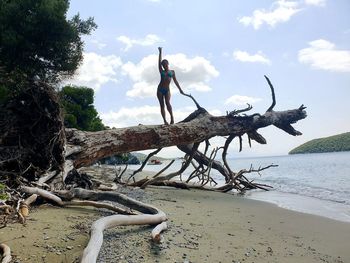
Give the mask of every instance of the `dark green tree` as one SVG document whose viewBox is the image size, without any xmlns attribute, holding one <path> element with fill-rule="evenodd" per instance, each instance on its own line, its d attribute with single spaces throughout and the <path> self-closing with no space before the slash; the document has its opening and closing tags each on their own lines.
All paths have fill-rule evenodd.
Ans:
<svg viewBox="0 0 350 263">
<path fill-rule="evenodd" d="M 43 81 L 47 83 L 54 83 L 66 77 L 73 75 L 82 59 L 83 43 L 81 36 L 89 33 L 97 27 L 92 18 L 85 20 L 80 19 L 79 14 L 74 16 L 68 20 L 66 14 L 69 7 L 69 0 L 0 0 L 0 74 L 8 76 L 13 79 L 13 76 L 20 76 L 28 80 L 34 79 Z"/>
<path fill-rule="evenodd" d="M 69 86 L 65 86 L 59 93 L 64 111 L 64 117 L 65 127 L 76 128 L 80 130 L 91 131 L 96 131 L 106 129 L 101 120 L 98 116 L 98 114 L 93 104 L 94 100 L 94 93 L 93 89 L 85 87 Z"/>
<path fill-rule="evenodd" d="M 49 169 L 56 170 L 61 170 L 64 162 L 64 129 L 60 105 L 55 87 L 61 80 L 73 75 L 83 58 L 83 45 L 82 36 L 90 33 L 96 26 L 92 18 L 84 20 L 77 15 L 67 19 L 67 13 L 69 6 L 69 0 L 0 0 L 0 156 L 0 177 L 5 180 L 7 185 L 17 186 L 23 177 L 25 182 L 35 180 Z"/>
</svg>

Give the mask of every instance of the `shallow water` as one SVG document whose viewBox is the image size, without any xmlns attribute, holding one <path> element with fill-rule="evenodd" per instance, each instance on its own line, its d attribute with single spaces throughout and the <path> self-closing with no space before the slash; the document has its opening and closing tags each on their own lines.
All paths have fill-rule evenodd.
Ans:
<svg viewBox="0 0 350 263">
<path fill-rule="evenodd" d="M 251 163 L 254 168 L 263 167 L 272 164 L 277 164 L 278 167 L 268 169 L 261 172 L 261 176 L 257 174 L 252 174 L 248 175 L 248 179 L 253 179 L 257 182 L 270 185 L 274 187 L 272 191 L 267 192 L 263 191 L 250 191 L 245 195 L 249 198 L 270 202 L 285 208 L 302 212 L 314 214 L 342 221 L 350 222 L 350 152 L 342 152 L 338 153 L 304 154 L 254 158 L 230 159 L 231 168 L 235 171 L 242 169 L 249 169 Z M 143 170 L 158 171 L 164 167 L 166 163 L 160 165 L 146 166 Z M 182 161 L 178 160 L 166 172 L 171 172 L 179 169 Z M 221 175 L 215 171 L 212 171 L 212 176 L 216 179 L 219 184 L 224 182 Z M 190 170 L 185 172 L 189 174 Z"/>
<path fill-rule="evenodd" d="M 285 208 L 323 216 L 338 220 L 350 222 L 350 152 L 342 152 L 338 153 L 304 154 L 248 159 L 235 160 L 236 165 L 243 167 L 252 163 L 263 166 L 273 163 L 280 165 L 276 168 L 272 168 L 263 172 L 261 177 L 257 175 L 250 176 L 251 179 L 273 186 L 274 190 L 267 193 L 259 191 L 251 192 L 247 195 L 250 198 L 271 202 Z"/>
</svg>

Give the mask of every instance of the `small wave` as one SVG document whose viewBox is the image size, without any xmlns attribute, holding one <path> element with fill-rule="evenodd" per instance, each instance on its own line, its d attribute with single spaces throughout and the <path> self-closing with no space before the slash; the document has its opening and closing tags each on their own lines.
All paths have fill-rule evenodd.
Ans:
<svg viewBox="0 0 350 263">
<path fill-rule="evenodd" d="M 299 182 L 293 182 L 286 180 L 263 180 L 259 182 L 261 182 L 269 184 L 273 186 L 275 190 L 285 193 L 289 193 L 296 194 L 304 196 L 316 198 L 318 199 L 350 205 L 350 191 L 344 190 L 339 190 L 337 191 L 333 189 L 308 185 L 304 185 Z"/>
</svg>

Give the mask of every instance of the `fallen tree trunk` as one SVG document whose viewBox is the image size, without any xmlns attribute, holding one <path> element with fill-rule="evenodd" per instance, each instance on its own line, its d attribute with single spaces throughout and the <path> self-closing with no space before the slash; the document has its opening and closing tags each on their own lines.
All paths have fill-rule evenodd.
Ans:
<svg viewBox="0 0 350 263">
<path fill-rule="evenodd" d="M 248 180 L 241 181 L 240 172 L 236 173 L 231 170 L 226 160 L 227 147 L 234 138 L 238 138 L 242 145 L 242 135 L 247 134 L 249 141 L 254 140 L 264 145 L 267 141 L 258 133 L 259 129 L 272 125 L 294 136 L 302 134 L 290 125 L 306 117 L 305 107 L 303 105 L 296 109 L 284 111 L 273 111 L 276 101 L 273 87 L 269 79 L 265 76 L 272 92 L 272 104 L 264 114 L 254 114 L 250 115 L 242 114 L 252 109 L 250 105 L 245 109 L 232 111 L 223 116 L 214 116 L 210 114 L 196 102 L 192 96 L 185 94 L 193 100 L 198 108 L 183 121 L 173 125 L 140 125 L 131 127 L 93 132 L 86 132 L 73 129 L 66 129 L 64 134 L 61 119 L 57 117 L 59 110 L 57 110 L 54 134 L 49 136 L 45 136 L 45 140 L 38 136 L 43 143 L 50 146 L 44 152 L 44 156 L 55 154 L 52 161 L 48 161 L 43 165 L 38 165 L 41 158 L 31 150 L 32 162 L 17 156 L 10 159 L 7 155 L 0 158 L 0 173 L 4 173 L 9 178 L 16 178 L 15 174 L 19 171 L 24 183 L 35 181 L 38 186 L 59 189 L 65 188 L 66 184 L 88 188 L 92 188 L 92 182 L 86 177 L 80 177 L 75 169 L 92 164 L 103 158 L 108 156 L 142 150 L 159 149 L 175 145 L 193 159 L 199 163 L 198 171 L 193 174 L 193 178 L 202 178 L 203 184 L 214 180 L 209 176 L 211 169 L 217 169 L 225 178 L 226 183 L 232 185 L 243 182 L 245 188 L 250 188 L 251 184 Z M 222 157 L 224 164 L 206 155 L 209 139 L 216 136 L 228 136 L 225 144 L 222 148 L 224 149 Z M 198 150 L 190 154 L 192 145 L 200 143 L 204 141 L 207 143 L 205 152 L 202 153 Z M 157 183 L 163 180 L 170 180 L 174 175 L 166 175 L 148 182 L 144 182 L 144 186 Z M 33 84 L 37 91 L 45 91 L 45 87 L 50 91 L 48 87 L 37 84 Z M 7 142 L 12 142 L 17 140 L 10 140 L 5 136 L 1 136 L 0 141 Z M 52 104 L 56 110 L 58 105 L 53 96 Z M 14 180 L 13 185 L 17 186 L 21 184 L 20 180 Z M 50 144 L 57 141 L 57 147 Z M 10 164 L 19 166 L 14 169 Z M 44 125 L 48 122 L 44 120 L 43 127 L 48 128 Z M 47 92 L 47 97 L 53 92 Z M 70 180 L 66 180 L 70 174 Z M 41 110 L 39 116 L 43 115 Z M 179 171 L 180 176 L 183 171 Z"/>
<path fill-rule="evenodd" d="M 173 185 L 183 187 L 190 188 L 189 181 L 197 178 L 199 182 L 194 183 L 194 187 L 203 187 L 210 182 L 217 183 L 210 175 L 212 168 L 218 171 L 225 177 L 225 185 L 214 189 L 223 192 L 235 189 L 242 192 L 248 189 L 258 188 L 268 190 L 269 186 L 254 183 L 245 177 L 245 173 L 258 172 L 277 165 L 271 165 L 264 168 L 244 170 L 233 172 L 226 159 L 228 147 L 234 138 L 239 138 L 240 152 L 242 148 L 242 135 L 247 134 L 250 146 L 252 140 L 262 144 L 266 144 L 265 138 L 258 133 L 259 129 L 272 125 L 294 136 L 302 134 L 291 126 L 307 116 L 303 105 L 296 109 L 281 111 L 273 111 L 276 104 L 274 89 L 269 79 L 265 76 L 272 92 L 272 104 L 263 115 L 256 113 L 251 115 L 241 114 L 253 109 L 250 105 L 246 108 L 229 112 L 224 116 L 212 116 L 194 100 L 197 109 L 184 120 L 174 125 L 140 125 L 132 127 L 95 132 L 85 132 L 74 129 L 66 129 L 67 147 L 66 152 L 70 154 L 65 163 L 71 163 L 74 168 L 90 165 L 102 158 L 116 154 L 149 149 L 158 149 L 148 157 L 165 147 L 176 146 L 185 153 L 187 161 L 183 163 L 183 167 L 178 172 L 150 179 L 142 179 L 129 185 L 145 187 L 149 185 L 161 185 L 165 183 L 169 184 L 170 180 L 179 174 L 181 182 L 181 175 L 190 163 L 192 159 L 198 162 L 198 166 L 184 184 L 180 182 Z M 212 156 L 206 156 L 210 144 L 208 140 L 216 136 L 227 137 L 224 145 L 212 151 Z M 129 184 L 129 180 L 138 172 L 142 170 L 144 164 L 124 182 L 118 178 L 119 183 Z M 215 159 L 216 153 L 223 148 L 222 158 L 223 164 Z M 204 154 L 198 150 L 198 145 L 205 140 L 206 144 Z M 63 182 L 67 173 L 63 172 Z M 195 144 L 197 148 L 193 150 Z"/>
<path fill-rule="evenodd" d="M 233 135 L 242 136 L 243 134 L 256 133 L 256 130 L 270 125 L 274 125 L 292 135 L 301 135 L 290 125 L 306 117 L 306 113 L 302 105 L 300 108 L 292 110 L 275 112 L 276 111 L 269 111 L 262 115 L 258 114 L 254 114 L 249 116 L 238 116 L 231 114 L 217 117 L 211 115 L 205 110 L 201 108 L 194 112 L 193 117 L 190 121 L 182 122 L 172 125 L 142 125 L 131 127 L 95 132 L 86 132 L 73 129 L 66 129 L 67 144 L 81 147 L 77 150 L 72 157 L 75 168 L 89 165 L 97 161 L 102 158 L 116 154 L 135 151 L 167 147 L 177 145 L 187 145 L 196 142 L 201 142 L 216 136 L 224 136 Z"/>
<path fill-rule="evenodd" d="M 303 105 L 296 109 L 284 111 L 274 111 L 273 109 L 276 104 L 274 90 L 269 79 L 265 76 L 271 89 L 273 102 L 264 114 L 254 114 L 250 115 L 242 114 L 252 109 L 250 105 L 245 109 L 232 111 L 223 116 L 214 116 L 210 114 L 196 102 L 192 96 L 185 94 L 193 100 L 197 109 L 183 121 L 173 125 L 140 125 L 131 127 L 93 132 L 86 132 L 73 129 L 63 129 L 62 120 L 58 117 L 59 111 L 53 115 L 56 119 L 54 133 L 46 136 L 46 119 L 38 133 L 44 133 L 45 141 L 38 135 L 40 141 L 49 147 L 42 152 L 41 150 L 31 151 L 30 158 L 23 161 L 21 156 L 16 154 L 0 156 L 0 174 L 4 174 L 13 183 L 7 185 L 18 187 L 19 185 L 35 182 L 37 186 L 55 189 L 63 189 L 68 184 L 91 189 L 93 183 L 86 177 L 80 177 L 75 169 L 92 164 L 105 157 L 135 151 L 153 149 L 159 149 L 171 146 L 176 146 L 188 155 L 193 144 L 207 142 L 204 154 L 197 150 L 190 157 L 199 163 L 198 170 L 192 177 L 201 177 L 203 182 L 213 181 L 209 174 L 212 169 L 217 169 L 225 178 L 226 183 L 234 184 L 240 180 L 230 168 L 225 160 L 228 146 L 234 138 L 238 138 L 242 144 L 242 135 L 247 134 L 249 141 L 254 140 L 264 145 L 267 141 L 258 133 L 259 129 L 272 125 L 294 136 L 302 134 L 290 125 L 306 117 L 305 107 Z M 224 149 L 222 157 L 224 164 L 212 158 L 206 156 L 209 139 L 216 136 L 229 136 L 222 148 Z M 23 136 L 18 136 L 17 141 L 5 132 L 0 138 L 0 142 L 12 142 L 11 146 L 3 145 L 11 148 Z M 45 166 L 39 162 L 41 154 L 52 157 L 52 161 L 45 161 Z M 38 120 L 34 120 L 29 123 L 39 123 L 42 115 L 49 115 L 40 111 Z M 33 86 L 40 91 L 45 90 L 46 86 L 42 86 L 38 83 Z M 51 104 L 58 108 L 56 101 L 53 99 Z M 159 179 L 146 183 L 145 185 L 155 182 L 160 183 Z M 159 178 L 170 179 L 168 175 Z M 245 185 L 249 187 L 250 183 L 245 181 Z M 35 93 L 32 97 L 40 96 Z M 0 126 L 5 129 L 6 124 Z M 52 142 L 57 142 L 53 147 Z"/>
</svg>

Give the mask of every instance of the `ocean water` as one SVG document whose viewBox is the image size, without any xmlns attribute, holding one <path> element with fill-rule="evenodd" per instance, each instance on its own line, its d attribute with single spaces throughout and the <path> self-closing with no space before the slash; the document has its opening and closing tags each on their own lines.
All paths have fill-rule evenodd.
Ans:
<svg viewBox="0 0 350 263">
<path fill-rule="evenodd" d="M 261 176 L 256 174 L 248 176 L 251 179 L 255 179 L 255 181 L 273 186 L 273 190 L 268 192 L 264 191 L 250 191 L 245 195 L 250 198 L 274 203 L 280 206 L 289 209 L 322 216 L 342 221 L 350 222 L 350 152 L 341 152 L 337 153 L 303 154 L 260 158 L 248 159 L 231 160 L 231 166 L 235 165 L 240 168 L 248 167 L 252 163 L 256 169 L 259 165 L 264 166 L 274 163 L 280 166 L 261 172 Z"/>
<path fill-rule="evenodd" d="M 306 213 L 318 215 L 346 222 L 350 222 L 350 152 L 340 152 L 338 153 L 306 154 L 253 158 L 231 159 L 229 161 L 232 170 L 237 171 L 241 169 L 249 169 L 252 164 L 254 168 L 263 167 L 272 164 L 278 165 L 278 167 L 270 168 L 258 174 L 247 174 L 248 178 L 257 182 L 270 185 L 274 188 L 268 192 L 260 190 L 247 191 L 245 197 L 273 203 L 281 207 Z M 143 170 L 154 171 L 158 171 L 164 167 L 166 163 L 159 165 L 147 165 Z M 165 173 L 176 171 L 181 165 L 181 161 L 177 160 Z M 213 169 L 212 174 L 219 184 L 224 184 L 223 177 Z M 184 177 L 190 173 L 190 170 L 185 172 Z"/>
</svg>

